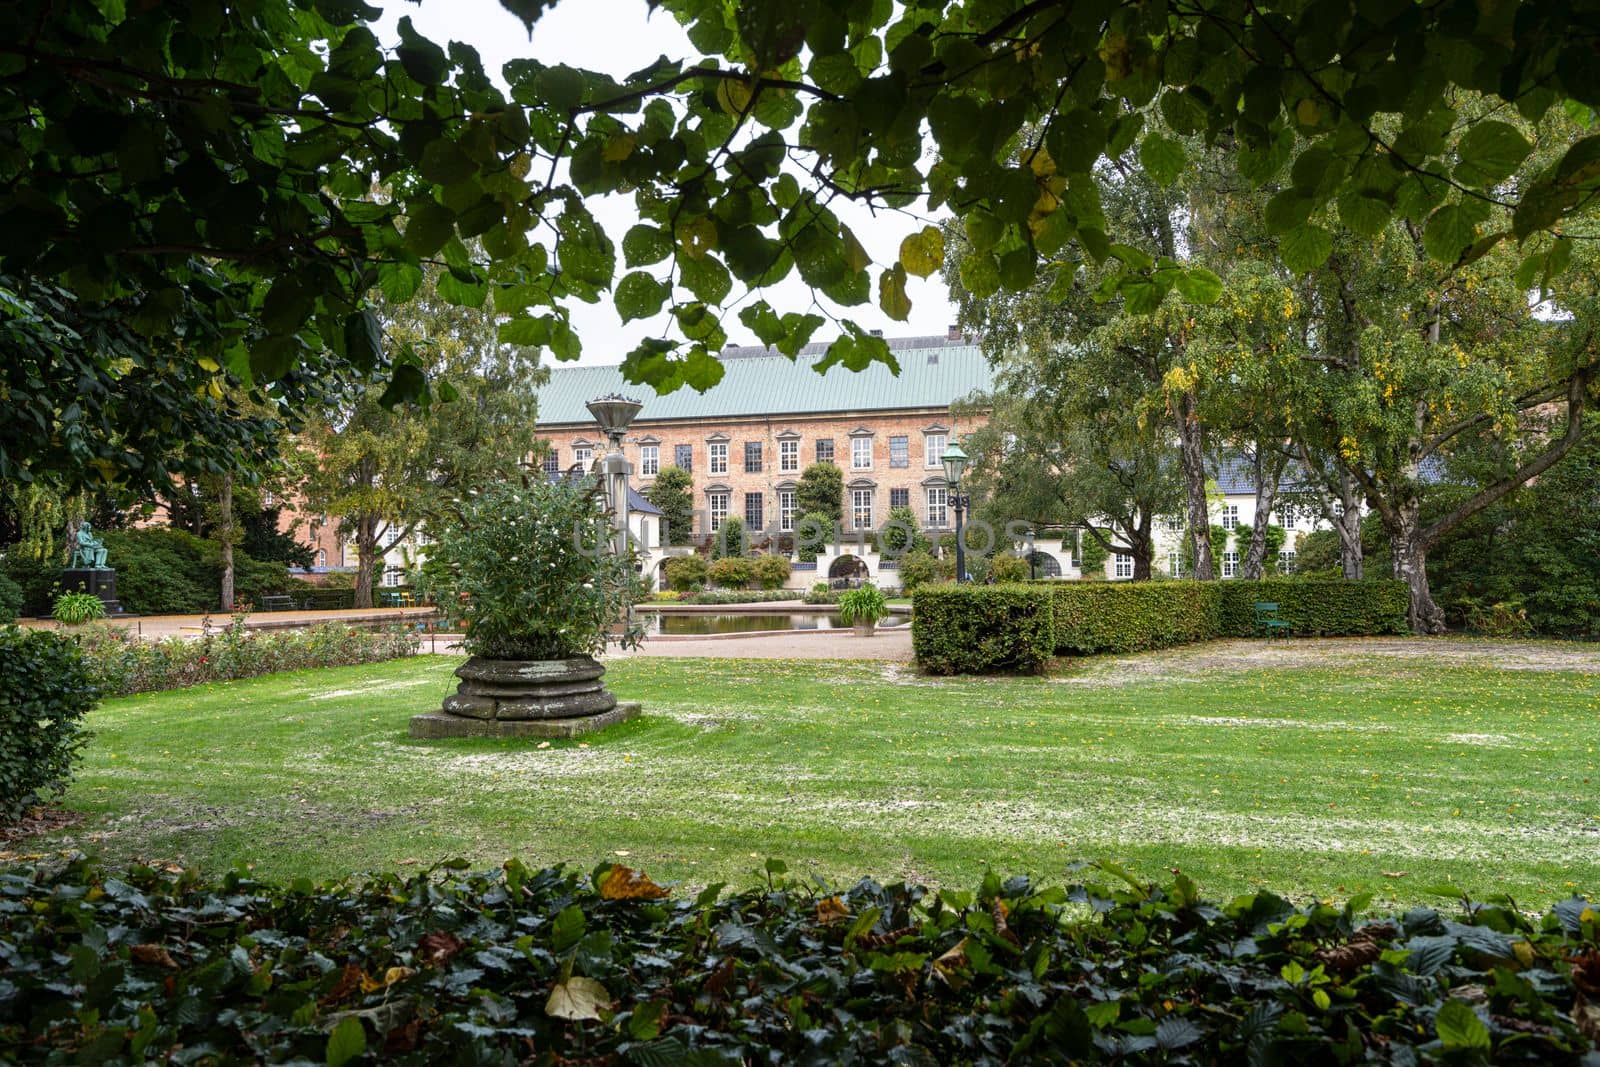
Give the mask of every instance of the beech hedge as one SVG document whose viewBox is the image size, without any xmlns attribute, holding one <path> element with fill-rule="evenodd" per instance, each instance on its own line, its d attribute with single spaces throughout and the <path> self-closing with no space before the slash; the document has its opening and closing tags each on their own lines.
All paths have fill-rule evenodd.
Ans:
<svg viewBox="0 0 1600 1067">
<path fill-rule="evenodd" d="M 914 593 L 912 622 L 913 648 L 918 662 L 928 671 L 941 674 L 972 673 L 1009 670 L 1036 671 L 1049 661 L 1055 650 L 1052 592 L 1040 586 L 1019 584 L 987 586 L 965 584 L 921 587 Z"/>
<path fill-rule="evenodd" d="M 693 1065 L 891 1063 L 992 1065 L 1079 1062 L 1162 1064 L 1486 1063 L 1593 1064 L 1600 1030 L 1600 921 L 1593 906 L 1575 897 L 1538 916 L 1504 901 L 1367 916 L 1368 899 L 1298 906 L 1267 891 L 1210 904 L 1184 875 L 1159 888 L 1106 864 L 1059 888 L 992 874 L 974 892 L 862 881 L 845 890 L 788 878 L 781 862 L 767 861 L 767 884 L 729 895 L 717 884 L 690 900 L 628 868 L 603 864 L 587 876 L 508 863 L 499 871 L 471 875 L 459 861 L 427 873 L 329 885 L 259 882 L 243 866 L 216 882 L 144 867 L 113 873 L 80 861 L 52 874 L 30 869 L 0 875 L 0 1061 L 20 1063 L 373 1063 Z"/>
<path fill-rule="evenodd" d="M 1223 637 L 1250 637 L 1256 633 L 1256 603 L 1276 603 L 1278 619 L 1288 623 L 1287 636 L 1363 636 L 1407 633 L 1407 589 L 1402 581 L 1280 578 L 1257 581 L 1043 582 L 988 586 L 972 585 L 919 588 L 914 597 L 913 642 L 918 661 L 930 672 L 944 674 L 1038 669 L 1053 655 L 1078 655 L 1143 651 Z M 1046 632 L 1041 632 L 1038 612 L 1019 609 L 1021 604 L 1047 603 Z"/>
</svg>

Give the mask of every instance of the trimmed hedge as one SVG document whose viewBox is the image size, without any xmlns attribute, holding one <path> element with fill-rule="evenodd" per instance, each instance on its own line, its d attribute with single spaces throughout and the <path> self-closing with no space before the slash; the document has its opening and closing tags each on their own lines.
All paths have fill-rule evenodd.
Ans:
<svg viewBox="0 0 1600 1067">
<path fill-rule="evenodd" d="M 48 795 L 64 791 L 87 735 L 81 725 L 84 715 L 96 705 L 100 695 L 89 664 L 74 640 L 49 631 L 25 630 L 13 625 L 0 628 L 0 824 L 16 819 Z M 5 969 L 4 949 L 0 946 L 0 971 Z"/>
<path fill-rule="evenodd" d="M 1181 874 L 1166 886 L 1147 885 L 1108 863 L 1082 884 L 1055 887 L 991 873 L 975 891 L 862 881 L 846 889 L 786 877 L 783 863 L 767 861 L 767 884 L 730 894 L 717 884 L 692 899 L 625 867 L 533 871 L 513 859 L 497 872 L 432 871 L 331 884 L 258 882 L 243 864 L 216 881 L 143 867 L 108 872 L 81 861 L 55 873 L 24 869 L 0 875 L 0 1062 L 32 1063 L 571 1064 L 710 1066 L 756 1064 L 1356 1064 L 1592 1064 L 1600 1025 L 1600 944 L 1594 907 L 1574 897 L 1539 915 L 1505 903 L 1458 902 L 1448 913 L 1418 906 L 1401 914 L 1365 914 L 1370 898 L 1298 906 L 1265 890 L 1212 904 Z"/>
<path fill-rule="evenodd" d="M 1019 587 L 1038 593 L 1048 604 L 1048 633 L 1041 638 L 1036 620 L 1016 616 L 1014 586 L 947 586 L 919 589 L 914 597 L 913 641 L 919 663 L 932 673 L 973 673 L 1038 668 L 1048 659 L 1030 651 L 1042 639 L 1055 655 L 1079 655 L 1144 651 L 1224 637 L 1255 636 L 1255 603 L 1277 603 L 1277 618 L 1288 623 L 1287 636 L 1364 636 L 1407 633 L 1407 590 L 1403 582 L 1278 578 L 1259 581 L 1031 582 Z M 1031 649 L 1027 655 L 1018 655 L 1020 645 Z M 940 599 L 959 590 L 958 599 Z"/>
<path fill-rule="evenodd" d="M 1052 590 L 1033 585 L 1021 584 L 982 586 L 968 584 L 918 588 L 913 599 L 913 649 L 921 667 L 935 674 L 978 673 L 1003 670 L 1036 671 L 1049 661 L 1054 651 L 1054 639 Z"/>
<path fill-rule="evenodd" d="M 1054 582 L 1048 586 L 1053 600 L 1054 650 L 1061 654 L 1127 653 L 1202 641 L 1217 636 L 1217 583 L 1179 582 L 1100 583 Z"/>
</svg>

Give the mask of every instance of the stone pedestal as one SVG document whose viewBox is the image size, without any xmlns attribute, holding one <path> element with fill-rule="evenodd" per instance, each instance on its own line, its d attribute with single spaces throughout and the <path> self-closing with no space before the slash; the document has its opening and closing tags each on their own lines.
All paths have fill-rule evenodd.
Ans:
<svg viewBox="0 0 1600 1067">
<path fill-rule="evenodd" d="M 605 667 L 589 657 L 544 661 L 492 660 L 474 657 L 455 671 L 462 680 L 456 693 L 444 699 L 442 710 L 412 717 L 410 736 L 422 738 L 482 736 L 497 737 L 572 737 L 633 718 L 639 713 L 639 704 L 620 704 L 601 682 Z"/>
<path fill-rule="evenodd" d="M 116 589 L 116 571 L 109 568 L 71 568 L 63 570 L 60 582 L 61 592 L 88 592 L 98 597 L 103 603 L 108 617 L 125 613 L 117 598 Z"/>
</svg>

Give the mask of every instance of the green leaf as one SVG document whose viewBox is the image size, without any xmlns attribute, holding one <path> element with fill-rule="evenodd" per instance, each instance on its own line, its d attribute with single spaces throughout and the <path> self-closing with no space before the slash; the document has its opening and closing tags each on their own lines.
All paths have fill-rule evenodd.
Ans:
<svg viewBox="0 0 1600 1067">
<path fill-rule="evenodd" d="M 637 224 L 629 229 L 624 236 L 622 244 L 626 265 L 631 268 L 649 265 L 662 261 L 672 252 L 673 244 L 671 236 L 664 229 L 646 224 Z"/>
<path fill-rule="evenodd" d="M 366 1034 L 361 1020 L 354 1016 L 347 1016 L 338 1023 L 331 1032 L 326 1045 L 326 1062 L 329 1067 L 340 1067 L 364 1053 L 366 1049 Z"/>
<path fill-rule="evenodd" d="M 649 318 L 659 313 L 670 292 L 669 287 L 645 271 L 635 271 L 626 275 L 617 286 L 614 297 L 614 302 L 623 324 L 635 319 Z"/>
<path fill-rule="evenodd" d="M 542 346 L 548 343 L 550 322 L 547 318 L 529 318 L 523 317 L 501 323 L 497 329 L 497 339 L 500 343 L 524 346 Z"/>
<path fill-rule="evenodd" d="M 1466 185 L 1478 188 L 1488 187 L 1511 176 L 1531 153 L 1532 145 L 1514 126 L 1496 119 L 1476 123 L 1460 140 L 1457 146 L 1458 163 L 1454 171 L 1456 180 Z"/>
<path fill-rule="evenodd" d="M 1140 163 L 1153 180 L 1162 186 L 1172 185 L 1182 173 L 1187 163 L 1186 151 L 1181 143 L 1154 130 L 1146 134 L 1140 146 L 1139 155 Z"/>
<path fill-rule="evenodd" d="M 408 202 L 405 231 L 405 241 L 407 249 L 421 257 L 431 257 L 442 248 L 454 233 L 454 216 L 449 210 L 431 199 L 423 197 Z"/>
<path fill-rule="evenodd" d="M 1322 265 L 1331 253 L 1333 245 L 1333 235 L 1323 227 L 1305 223 L 1285 233 L 1280 242 L 1280 255 L 1286 267 L 1297 273 L 1304 273 Z"/>
<path fill-rule="evenodd" d="M 420 287 L 423 279 L 423 273 L 420 267 L 414 264 L 403 262 L 386 262 L 379 265 L 379 288 L 387 301 L 398 304 L 406 302 L 412 298 Z"/>
<path fill-rule="evenodd" d="M 398 21 L 397 27 L 401 42 L 396 51 L 403 67 L 408 75 L 422 85 L 431 86 L 442 84 L 450 67 L 443 48 L 415 31 L 408 15 Z"/>
<path fill-rule="evenodd" d="M 879 281 L 879 307 L 894 321 L 905 321 L 909 316 L 912 305 L 906 293 L 906 269 L 898 263 L 891 269 L 886 269 L 881 273 Z"/>
<path fill-rule="evenodd" d="M 1349 190 L 1338 198 L 1339 218 L 1345 227 L 1360 236 L 1374 236 L 1381 233 L 1391 218 L 1392 208 L 1385 201 Z"/>
<path fill-rule="evenodd" d="M 1269 200 L 1265 210 L 1265 221 L 1269 233 L 1285 233 L 1306 223 L 1316 206 L 1316 202 L 1312 198 L 1297 190 L 1285 190 L 1276 194 Z"/>
<path fill-rule="evenodd" d="M 480 281 L 474 280 L 470 281 L 457 275 L 454 271 L 445 271 L 439 278 L 437 289 L 440 298 L 453 305 L 477 309 L 484 306 L 488 292 L 487 285 Z"/>
<path fill-rule="evenodd" d="M 986 252 L 998 244 L 1004 232 L 1004 223 L 991 212 L 982 208 L 976 208 L 967 214 L 964 220 L 964 226 L 967 237 L 975 252 Z"/>
<path fill-rule="evenodd" d="M 1491 1036 L 1486 1026 L 1471 1007 L 1463 1001 L 1451 998 L 1439 1010 L 1434 1023 L 1439 1037 L 1447 1051 L 1464 1050 L 1488 1051 L 1491 1047 Z"/>
<path fill-rule="evenodd" d="M 1190 268 L 1179 275 L 1176 281 L 1176 288 L 1185 299 L 1192 303 L 1207 304 L 1216 302 L 1222 294 L 1224 286 L 1220 277 L 1211 271 L 1203 268 Z"/>
<path fill-rule="evenodd" d="M 1429 217 L 1423 233 L 1423 245 L 1429 256 L 1443 262 L 1455 262 L 1468 247 L 1472 245 L 1478 236 L 1476 222 L 1471 211 L 1461 204 L 1448 204 L 1439 208 Z"/>
<path fill-rule="evenodd" d="M 966 257 L 961 264 L 959 273 L 962 284 L 972 296 L 978 299 L 985 299 L 998 291 L 1001 283 L 998 262 L 993 255 L 983 252 L 979 252 Z"/>
<path fill-rule="evenodd" d="M 942 231 L 936 227 L 927 226 L 918 233 L 909 235 L 900 243 L 899 262 L 906 272 L 924 278 L 929 277 L 942 266 L 945 252 L 945 244 Z"/>
</svg>

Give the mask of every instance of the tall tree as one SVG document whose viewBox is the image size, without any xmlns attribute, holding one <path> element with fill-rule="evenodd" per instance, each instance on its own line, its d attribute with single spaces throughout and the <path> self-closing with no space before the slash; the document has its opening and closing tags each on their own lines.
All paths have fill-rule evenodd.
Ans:
<svg viewBox="0 0 1600 1067">
<path fill-rule="evenodd" d="M 796 505 L 797 513 L 804 516 L 825 515 L 835 524 L 843 520 L 843 481 L 842 472 L 836 464 L 824 461 L 809 465 L 802 473 L 797 482 L 796 493 Z"/>
<path fill-rule="evenodd" d="M 544 377 L 535 357 L 520 347 L 498 343 L 494 315 L 458 307 L 442 298 L 451 274 L 434 270 L 422 290 L 411 302 L 384 307 L 386 331 L 393 341 L 416 353 L 427 373 L 448 386 L 449 397 L 424 408 L 409 404 L 385 405 L 386 382 L 372 379 L 347 391 L 342 405 L 313 425 L 303 439 L 308 449 L 306 496 L 312 508 L 339 517 L 341 532 L 356 544 L 357 559 L 356 606 L 370 606 L 375 565 L 381 549 L 412 536 L 427 519 L 446 514 L 446 503 L 480 484 L 514 475 L 532 451 L 536 385 Z"/>
<path fill-rule="evenodd" d="M 687 545 L 692 543 L 694 502 L 692 492 L 693 481 L 691 473 L 676 466 L 666 466 L 661 469 L 646 495 L 647 500 L 662 512 L 662 527 L 670 545 Z"/>
</svg>

